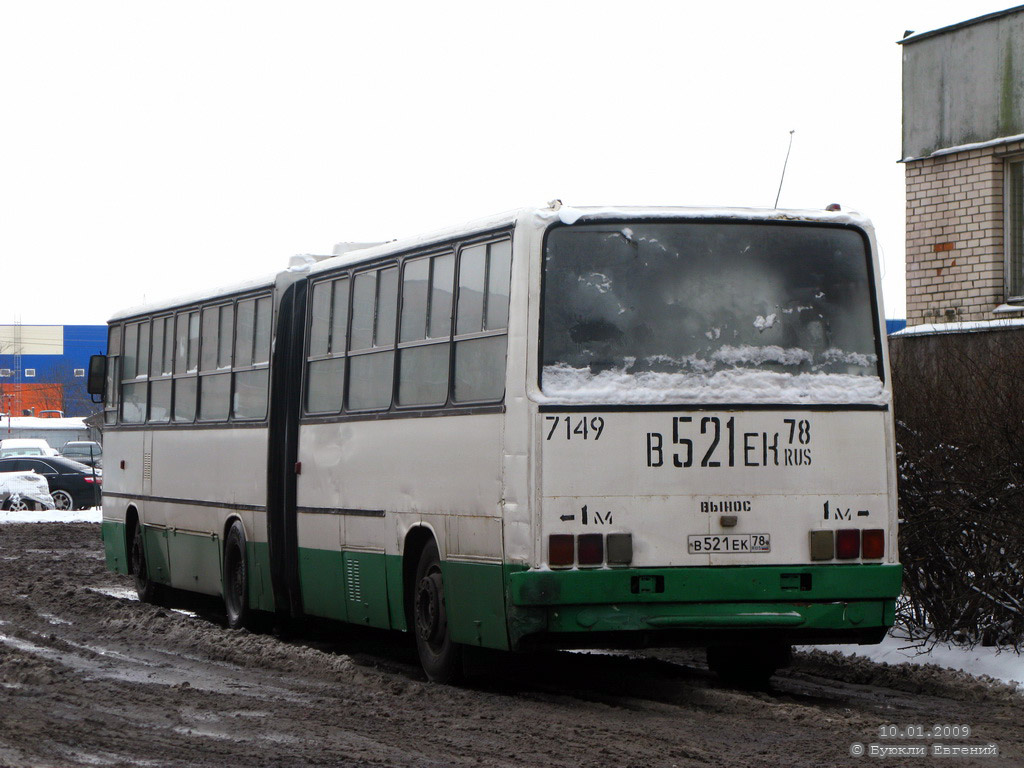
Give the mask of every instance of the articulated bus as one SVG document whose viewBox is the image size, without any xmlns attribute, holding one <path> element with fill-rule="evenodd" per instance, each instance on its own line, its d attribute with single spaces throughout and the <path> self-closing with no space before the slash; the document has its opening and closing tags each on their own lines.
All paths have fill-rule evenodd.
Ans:
<svg viewBox="0 0 1024 768">
<path fill-rule="evenodd" d="M 875 239 L 867 219 L 842 212 L 660 208 L 569 208 L 557 203 L 423 236 L 365 247 L 322 259 L 297 259 L 281 273 L 173 302 L 127 310 L 110 320 L 108 356 L 92 361 L 89 389 L 104 396 L 106 457 L 102 530 L 108 567 L 133 576 L 141 599 L 155 601 L 166 587 L 222 596 L 233 629 L 275 614 L 280 621 L 316 616 L 412 633 L 429 679 L 456 681 L 467 647 L 500 649 L 707 646 L 709 665 L 722 675 L 768 679 L 796 643 L 877 643 L 892 624 L 902 578 L 897 552 L 893 421 Z"/>
</svg>

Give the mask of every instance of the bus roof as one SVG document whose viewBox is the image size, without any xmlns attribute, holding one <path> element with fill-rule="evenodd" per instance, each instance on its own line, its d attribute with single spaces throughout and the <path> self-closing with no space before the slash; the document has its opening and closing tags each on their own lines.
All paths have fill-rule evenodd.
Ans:
<svg viewBox="0 0 1024 768">
<path fill-rule="evenodd" d="M 138 316 L 168 311 L 180 307 L 195 304 L 205 300 L 231 295 L 235 295 L 273 286 L 279 273 L 275 273 L 237 283 L 216 287 L 193 293 L 170 298 L 165 300 L 129 307 L 117 312 L 111 317 L 109 322 L 114 322 Z"/>
<path fill-rule="evenodd" d="M 416 249 L 467 235 L 530 222 L 537 228 L 543 228 L 558 220 L 565 224 L 572 224 L 581 219 L 666 218 L 725 219 L 799 221 L 855 225 L 870 228 L 870 221 L 857 213 L 836 211 L 738 208 L 658 207 L 617 207 L 613 206 L 573 207 L 562 205 L 556 201 L 555 205 L 542 208 L 523 208 L 480 219 L 419 236 L 395 240 L 362 249 L 350 250 L 341 255 L 325 259 L 311 267 L 310 273 L 315 274 L 356 264 L 382 256 Z"/>
<path fill-rule="evenodd" d="M 870 227 L 870 221 L 858 213 L 800 209 L 723 208 L 636 206 L 604 206 L 570 207 L 554 201 L 546 207 L 517 209 L 412 237 L 398 239 L 364 248 L 349 250 L 338 256 L 309 256 L 303 264 L 302 257 L 295 257 L 296 264 L 280 272 L 229 285 L 214 288 L 149 304 L 130 307 L 113 314 L 111 322 L 173 309 L 224 296 L 235 295 L 273 286 L 279 275 L 289 272 L 316 274 L 357 264 L 382 256 L 400 253 L 442 243 L 460 237 L 527 223 L 538 230 L 558 221 L 569 226 L 581 220 L 597 220 L 643 218 L 739 219 L 761 221 L 798 221 Z"/>
</svg>

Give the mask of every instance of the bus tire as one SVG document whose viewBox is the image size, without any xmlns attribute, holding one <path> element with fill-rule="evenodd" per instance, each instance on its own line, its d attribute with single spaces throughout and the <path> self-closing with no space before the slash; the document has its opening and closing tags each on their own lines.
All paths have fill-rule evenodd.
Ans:
<svg viewBox="0 0 1024 768">
<path fill-rule="evenodd" d="M 770 679 L 780 667 L 788 666 L 791 659 L 791 645 L 768 645 L 766 646 L 711 646 L 707 648 L 707 664 L 725 684 L 745 688 L 763 688 L 767 686 Z"/>
<path fill-rule="evenodd" d="M 152 580 L 148 572 L 148 566 L 145 553 L 142 524 L 138 522 L 134 525 L 130 551 L 130 561 L 136 589 L 139 600 L 146 603 L 159 604 L 161 596 L 161 585 Z"/>
<path fill-rule="evenodd" d="M 415 639 L 421 665 L 429 680 L 449 684 L 457 682 L 462 678 L 462 647 L 451 640 L 449 629 L 442 573 L 437 545 L 432 539 L 422 550 L 416 570 L 413 605 Z"/>
<path fill-rule="evenodd" d="M 225 610 L 228 626 L 233 629 L 249 628 L 253 619 L 253 612 L 249 605 L 248 582 L 248 571 L 245 534 L 242 524 L 237 520 L 231 524 L 225 543 L 223 581 Z"/>
</svg>

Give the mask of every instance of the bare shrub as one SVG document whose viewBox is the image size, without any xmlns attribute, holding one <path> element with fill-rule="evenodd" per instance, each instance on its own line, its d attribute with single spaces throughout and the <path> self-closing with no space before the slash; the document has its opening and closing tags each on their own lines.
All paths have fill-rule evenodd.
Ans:
<svg viewBox="0 0 1024 768">
<path fill-rule="evenodd" d="M 972 643 L 1024 646 L 1024 331 L 997 331 L 897 338 L 891 341 L 899 475 L 900 541 L 905 597 L 897 619 L 915 636 L 930 631 L 938 639 Z"/>
</svg>

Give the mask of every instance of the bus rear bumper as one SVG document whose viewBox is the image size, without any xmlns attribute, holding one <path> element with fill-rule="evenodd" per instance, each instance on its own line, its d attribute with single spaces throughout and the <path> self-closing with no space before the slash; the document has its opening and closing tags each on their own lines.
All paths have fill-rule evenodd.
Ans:
<svg viewBox="0 0 1024 768">
<path fill-rule="evenodd" d="M 738 642 L 755 634 L 759 640 L 783 643 L 878 643 L 892 624 L 903 571 L 900 565 L 829 566 L 644 569 L 593 571 L 520 571 L 509 575 L 509 630 L 513 647 L 543 642 L 566 647 L 586 645 L 621 647 L 687 645 Z"/>
</svg>

